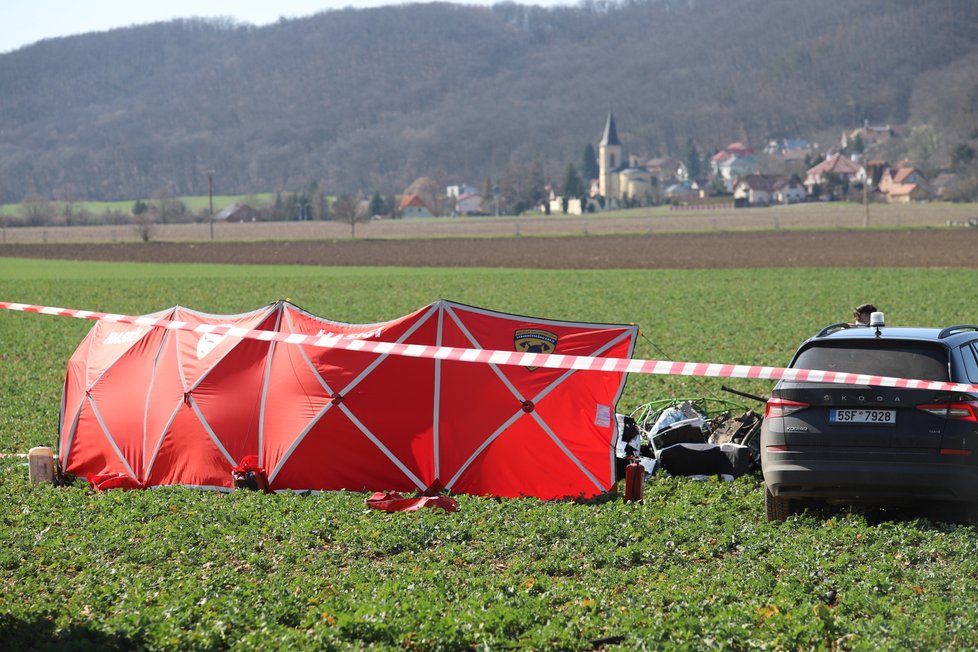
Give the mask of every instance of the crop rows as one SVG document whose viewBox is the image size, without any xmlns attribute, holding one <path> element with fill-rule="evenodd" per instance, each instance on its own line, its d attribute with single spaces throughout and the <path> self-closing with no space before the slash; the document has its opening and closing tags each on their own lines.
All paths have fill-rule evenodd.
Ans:
<svg viewBox="0 0 978 652">
<path fill-rule="evenodd" d="M 365 509 L 365 494 L 221 494 L 178 488 L 93 494 L 82 482 L 68 487 L 31 486 L 22 458 L 0 459 L 4 545 L 0 553 L 0 637 L 9 649 L 444 649 L 968 649 L 977 647 L 978 547 L 974 529 L 887 514 L 810 513 L 776 525 L 764 521 L 759 477 L 743 477 L 732 483 L 655 476 L 641 504 L 612 499 L 595 505 L 460 496 L 458 513 L 383 514 Z M 0 299 L 126 313 L 146 313 L 178 303 L 209 312 L 236 313 L 285 297 L 317 314 L 342 321 L 373 322 L 397 317 L 441 297 L 510 312 L 574 320 L 637 323 L 643 328 L 634 357 L 784 366 L 797 343 L 825 324 L 846 319 L 853 305 L 869 300 L 884 309 L 890 324 L 974 323 L 973 304 L 962 288 L 974 287 L 976 272 L 962 270 L 799 269 L 711 271 L 587 271 L 277 268 L 163 266 L 0 260 Z M 92 324 L 81 320 L 7 312 L 0 315 L 0 453 L 23 452 L 33 445 L 54 445 L 64 363 Z M 721 382 L 763 396 L 770 383 L 632 375 L 618 410 L 625 412 L 649 400 L 677 396 L 717 396 Z"/>
</svg>

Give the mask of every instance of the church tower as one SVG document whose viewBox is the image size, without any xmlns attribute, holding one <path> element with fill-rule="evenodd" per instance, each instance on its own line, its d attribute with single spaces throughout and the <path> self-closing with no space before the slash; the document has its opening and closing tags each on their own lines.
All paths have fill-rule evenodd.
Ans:
<svg viewBox="0 0 978 652">
<path fill-rule="evenodd" d="M 599 193 L 607 199 L 618 199 L 619 194 L 617 169 L 623 164 L 623 149 L 618 137 L 613 114 L 609 112 L 603 136 L 599 144 Z"/>
</svg>

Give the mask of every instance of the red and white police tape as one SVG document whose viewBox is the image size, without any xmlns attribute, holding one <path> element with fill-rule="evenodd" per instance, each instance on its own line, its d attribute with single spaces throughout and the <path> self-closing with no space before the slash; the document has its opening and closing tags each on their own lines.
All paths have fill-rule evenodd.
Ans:
<svg viewBox="0 0 978 652">
<path fill-rule="evenodd" d="M 134 316 L 7 302 L 0 302 L 0 309 L 186 331 L 273 342 L 357 351 L 368 353 L 464 362 L 588 371 L 687 376 L 801 381 L 886 387 L 926 389 L 960 392 L 978 392 L 976 385 L 794 368 L 642 359 L 577 356 L 383 342 L 337 336 L 307 335 L 248 329 L 224 325 L 195 324 L 144 316 Z"/>
</svg>

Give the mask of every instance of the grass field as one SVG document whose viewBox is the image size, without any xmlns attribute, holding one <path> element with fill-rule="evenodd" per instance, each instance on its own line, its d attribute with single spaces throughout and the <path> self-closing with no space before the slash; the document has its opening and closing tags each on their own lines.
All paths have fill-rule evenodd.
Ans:
<svg viewBox="0 0 978 652">
<path fill-rule="evenodd" d="M 262 194 L 260 195 L 216 195 L 212 198 L 206 195 L 174 198 L 184 204 L 188 211 L 195 213 L 208 209 L 212 202 L 216 214 L 232 203 L 239 201 L 258 201 L 269 203 L 275 199 L 273 194 Z M 125 200 L 123 201 L 85 201 L 75 202 L 71 205 L 75 213 L 84 212 L 97 216 L 107 212 L 130 214 L 132 210 L 136 200 Z M 16 218 L 23 215 L 23 204 L 0 204 L 0 216 L 6 216 Z M 51 204 L 56 211 L 63 212 L 65 203 L 56 201 Z M 148 203 L 152 203 L 152 198 L 142 198 Z"/>
<path fill-rule="evenodd" d="M 882 520 L 845 512 L 799 516 L 779 525 L 765 522 L 758 477 L 727 483 L 655 476 L 642 503 L 589 505 L 460 497 L 458 513 L 384 514 L 365 510 L 365 495 L 346 492 L 316 495 L 215 494 L 179 488 L 93 494 L 84 485 L 31 487 L 22 458 L 0 459 L 4 546 L 0 553 L 0 637 L 10 649 L 407 649 L 430 650 L 495 649 L 973 649 L 978 647 L 978 538 L 974 529 L 915 519 Z M 0 260 L 0 300 L 133 314 L 154 311 L 177 303 L 209 312 L 235 313 L 285 297 L 312 312 L 344 322 L 387 320 L 442 298 L 518 313 L 574 320 L 638 323 L 643 329 L 634 357 L 783 366 L 798 342 L 826 324 L 847 319 L 852 306 L 870 299 L 887 313 L 887 323 L 941 325 L 976 322 L 971 296 L 978 270 L 835 269 L 578 271 L 206 266 Z M 8 312 L 0 313 L 0 453 L 24 452 L 29 446 L 56 444 L 57 416 L 66 360 L 91 325 L 90 321 Z M 632 375 L 618 411 L 663 397 L 720 395 L 720 381 Z M 723 381 L 747 392 L 767 394 L 770 382 Z"/>
</svg>

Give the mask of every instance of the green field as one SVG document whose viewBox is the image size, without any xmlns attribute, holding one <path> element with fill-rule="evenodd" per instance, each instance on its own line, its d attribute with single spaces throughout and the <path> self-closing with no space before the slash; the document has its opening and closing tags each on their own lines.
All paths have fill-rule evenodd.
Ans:
<svg viewBox="0 0 978 652">
<path fill-rule="evenodd" d="M 419 650 L 522 649 L 975 649 L 978 645 L 978 540 L 975 529 L 915 519 L 877 520 L 858 513 L 807 514 L 776 525 L 765 522 L 759 478 L 749 476 L 730 483 L 655 476 L 641 504 L 612 501 L 597 505 L 460 497 L 458 513 L 384 514 L 365 509 L 365 494 L 343 492 L 315 495 L 216 494 L 178 488 L 92 494 L 83 483 L 61 488 L 29 486 L 23 458 L 0 459 L 4 545 L 0 553 L 0 637 L 8 649 L 415 649 Z M 853 305 L 870 300 L 886 312 L 889 325 L 951 325 L 978 321 L 971 295 L 978 273 L 970 270 L 835 269 L 579 271 L 197 266 L 61 262 L 0 259 L 0 300 L 131 314 L 155 311 L 178 303 L 207 312 L 238 313 L 285 297 L 309 311 L 343 322 L 390 320 L 442 297 L 502 311 L 573 320 L 636 323 L 643 329 L 634 357 L 784 366 L 798 342 L 828 323 L 847 320 Z M 57 417 L 65 363 L 92 323 L 82 320 L 3 311 L 0 315 L 0 453 L 25 452 L 31 445 L 56 445 Z M 770 391 L 770 382 L 632 375 L 618 411 L 626 412 L 649 400 L 680 396 L 721 396 L 720 383 L 761 395 Z"/>
<path fill-rule="evenodd" d="M 258 201 L 270 204 L 274 199 L 274 194 L 261 194 L 259 195 L 214 195 L 212 199 L 209 195 L 174 198 L 184 204 L 188 211 L 198 213 L 208 209 L 213 201 L 214 212 L 217 213 L 227 206 L 237 201 Z M 73 202 L 72 207 L 75 213 L 87 212 L 97 216 L 107 212 L 115 212 L 130 215 L 136 200 L 123 200 L 121 201 L 85 201 Z M 18 203 L 0 204 L 0 216 L 19 217 L 23 215 L 24 211 L 23 205 Z M 52 207 L 61 214 L 64 209 L 64 202 L 52 201 Z M 148 203 L 153 203 L 152 198 L 142 198 Z"/>
</svg>

